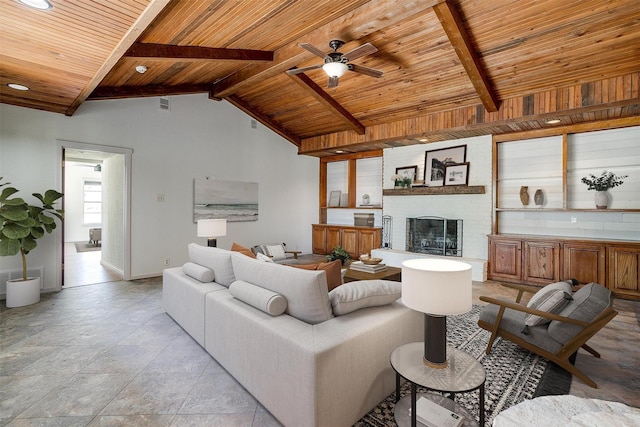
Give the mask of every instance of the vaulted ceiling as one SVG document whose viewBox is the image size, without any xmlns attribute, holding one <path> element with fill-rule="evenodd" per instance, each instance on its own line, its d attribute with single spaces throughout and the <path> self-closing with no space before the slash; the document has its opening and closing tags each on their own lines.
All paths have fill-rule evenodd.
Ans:
<svg viewBox="0 0 640 427">
<path fill-rule="evenodd" d="M 4 103 L 71 115 L 84 103 L 96 99 L 207 93 L 213 102 L 227 100 L 299 147 L 299 153 L 319 156 L 358 151 L 492 133 L 497 134 L 548 127 L 548 119 L 559 119 L 558 127 L 613 119 L 618 124 L 637 124 L 640 113 L 640 8 L 637 0 L 320 0 L 115 0 L 96 2 L 51 0 L 52 10 L 34 10 L 14 0 L 0 1 L 0 100 Z M 349 71 L 339 79 L 337 87 L 327 88 L 328 77 L 321 67 L 291 76 L 286 70 L 323 64 L 323 59 L 299 45 L 305 42 L 327 53 L 334 38 L 346 42 L 338 51 L 347 53 L 369 42 L 378 51 L 355 59 L 351 63 L 384 72 L 380 78 Z M 17 91 L 6 86 L 10 83 L 26 85 L 30 91 Z M 135 71 L 140 64 L 147 68 L 144 74 Z"/>
</svg>

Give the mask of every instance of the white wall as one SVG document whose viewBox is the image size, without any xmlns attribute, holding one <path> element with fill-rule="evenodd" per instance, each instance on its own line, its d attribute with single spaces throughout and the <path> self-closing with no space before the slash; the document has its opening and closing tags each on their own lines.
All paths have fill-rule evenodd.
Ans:
<svg viewBox="0 0 640 427">
<path fill-rule="evenodd" d="M 254 182 L 259 182 L 259 220 L 255 222 L 229 223 L 227 236 L 218 239 L 218 246 L 228 249 L 234 241 L 246 245 L 268 242 L 286 242 L 289 248 L 311 252 L 311 224 L 318 221 L 318 185 L 319 163 L 317 158 L 297 155 L 297 147 L 260 125 L 252 130 L 250 118 L 226 102 L 210 101 L 205 94 L 171 97 L 171 111 L 159 110 L 159 98 L 149 98 L 85 102 L 73 117 L 0 104 L 0 174 L 20 189 L 23 196 L 60 186 L 60 167 L 56 163 L 56 140 L 63 140 L 132 148 L 131 239 L 131 276 L 135 278 L 159 275 L 164 267 L 164 258 L 170 258 L 172 267 L 181 265 L 187 260 L 186 247 L 190 241 L 206 244 L 206 239 L 196 237 L 196 227 L 193 221 L 193 181 L 195 177 Z M 62 238 L 57 230 L 55 235 L 39 239 L 39 247 L 28 256 L 29 266 L 44 265 L 44 288 L 50 290 L 58 288 Z M 2 257 L 0 261 L 0 271 L 20 267 L 19 257 Z M 164 202 L 156 202 L 158 194 L 164 195 Z"/>
<path fill-rule="evenodd" d="M 467 145 L 466 161 L 470 163 L 468 186 L 485 185 L 485 194 L 387 196 L 383 197 L 383 213 L 393 217 L 393 228 L 391 241 L 393 250 L 405 250 L 406 232 L 406 217 L 435 216 L 463 220 L 463 257 L 488 260 L 488 246 L 487 235 L 491 233 L 492 219 L 492 136 L 483 136 L 456 140 L 387 149 L 383 151 L 384 170 L 383 175 L 383 183 L 385 190 L 395 187 L 391 178 L 397 167 L 418 165 L 417 177 L 421 180 L 424 173 L 425 155 L 426 151 L 461 145 Z"/>
</svg>

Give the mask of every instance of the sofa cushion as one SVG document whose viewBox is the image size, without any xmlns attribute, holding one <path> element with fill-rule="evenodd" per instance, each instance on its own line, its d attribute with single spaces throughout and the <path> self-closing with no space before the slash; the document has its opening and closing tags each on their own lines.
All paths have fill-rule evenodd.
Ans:
<svg viewBox="0 0 640 427">
<path fill-rule="evenodd" d="M 361 280 L 347 283 L 329 292 L 329 297 L 332 307 L 334 315 L 339 316 L 364 308 L 384 305 L 392 303 L 401 297 L 402 284 L 399 282 L 384 280 Z"/>
<path fill-rule="evenodd" d="M 311 324 L 316 324 L 334 317 L 329 302 L 326 278 L 326 273 L 322 271 L 308 271 L 274 263 L 261 262 L 233 252 L 231 259 L 237 280 L 245 281 L 280 294 L 286 298 L 287 302 L 286 313 L 304 322 Z"/>
<path fill-rule="evenodd" d="M 183 265 L 183 270 L 184 274 L 197 280 L 204 283 L 213 282 L 215 277 L 214 273 L 211 269 L 192 262 L 188 262 Z"/>
<path fill-rule="evenodd" d="M 241 253 L 252 258 L 256 258 L 256 256 L 251 249 L 238 244 L 234 242 L 232 245 L 231 250 L 232 251 L 240 252 Z"/>
<path fill-rule="evenodd" d="M 342 284 L 342 264 L 340 260 L 336 260 L 331 262 L 311 264 L 286 264 L 292 267 L 309 270 L 323 270 L 326 272 L 327 280 L 327 285 L 329 292 Z"/>
<path fill-rule="evenodd" d="M 287 301 L 282 295 L 241 280 L 237 280 L 230 285 L 229 292 L 236 298 L 272 316 L 279 316 L 285 312 L 287 305 Z"/>
<path fill-rule="evenodd" d="M 589 283 L 573 294 L 573 300 L 557 314 L 561 316 L 566 317 L 587 322 L 591 322 L 611 304 L 611 291 L 601 285 L 594 283 Z M 564 344 L 580 332 L 584 327 L 555 320 L 549 323 L 549 335 L 558 341 Z"/>
<path fill-rule="evenodd" d="M 231 261 L 231 251 L 226 250 L 214 247 L 207 247 L 192 243 L 188 245 L 188 252 L 190 261 L 213 270 L 216 282 L 227 287 L 235 281 L 234 271 Z"/>
<path fill-rule="evenodd" d="M 530 308 L 550 313 L 557 314 L 572 300 L 571 291 L 572 293 L 572 287 L 570 283 L 564 281 L 547 285 L 534 294 L 527 305 Z M 526 326 L 534 326 L 551 322 L 550 320 L 540 316 L 529 314 L 525 319 Z"/>
</svg>

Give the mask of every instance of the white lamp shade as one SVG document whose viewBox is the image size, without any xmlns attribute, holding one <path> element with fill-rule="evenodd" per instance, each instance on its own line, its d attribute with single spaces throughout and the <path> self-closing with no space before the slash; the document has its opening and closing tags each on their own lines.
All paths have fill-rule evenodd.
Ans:
<svg viewBox="0 0 640 427">
<path fill-rule="evenodd" d="M 226 219 L 202 219 L 197 221 L 197 237 L 207 237 L 212 238 L 217 237 L 226 236 L 226 229 L 227 223 Z"/>
<path fill-rule="evenodd" d="M 326 73 L 330 77 L 341 77 L 346 72 L 348 68 L 346 64 L 339 62 L 330 62 L 324 64 L 322 68 Z"/>
<path fill-rule="evenodd" d="M 472 307 L 472 267 L 468 264 L 459 261 L 440 259 L 425 258 L 408 260 L 402 263 L 402 301 L 405 306 L 417 311 L 433 315 L 451 315 L 460 314 L 470 311 Z"/>
</svg>

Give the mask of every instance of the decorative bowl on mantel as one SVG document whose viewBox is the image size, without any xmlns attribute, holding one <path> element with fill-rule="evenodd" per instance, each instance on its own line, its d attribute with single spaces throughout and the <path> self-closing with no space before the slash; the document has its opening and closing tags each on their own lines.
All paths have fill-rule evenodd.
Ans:
<svg viewBox="0 0 640 427">
<path fill-rule="evenodd" d="M 361 262 L 368 265 L 374 265 L 379 264 L 382 260 L 382 258 L 361 258 Z"/>
</svg>

